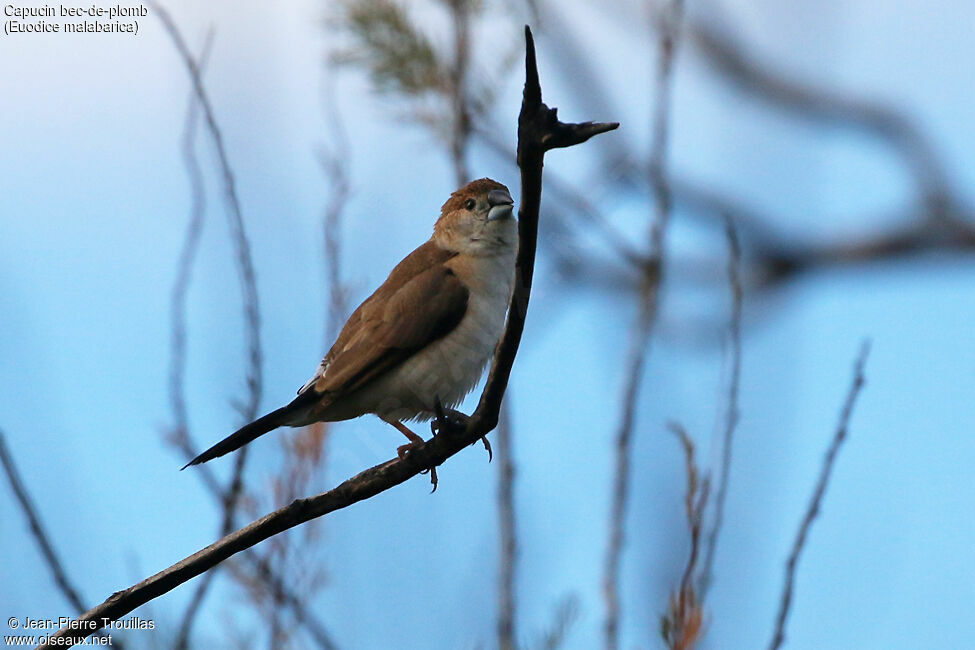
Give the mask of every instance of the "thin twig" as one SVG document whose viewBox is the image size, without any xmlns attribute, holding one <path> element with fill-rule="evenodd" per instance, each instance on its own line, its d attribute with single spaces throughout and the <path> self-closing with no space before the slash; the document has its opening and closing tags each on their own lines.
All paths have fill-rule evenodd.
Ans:
<svg viewBox="0 0 975 650">
<path fill-rule="evenodd" d="M 351 150 L 345 126 L 334 97 L 331 68 L 326 67 L 325 113 L 330 133 L 330 144 L 322 146 L 319 159 L 330 187 L 329 198 L 324 212 L 323 229 L 324 258 L 328 291 L 328 316 L 324 342 L 327 348 L 335 339 L 346 318 L 346 288 L 342 280 L 341 234 L 342 216 L 351 191 L 350 180 Z"/>
<path fill-rule="evenodd" d="M 559 650 L 565 642 L 571 629 L 579 617 L 579 599 L 577 595 L 570 593 L 562 598 L 556 605 L 551 627 L 543 634 L 538 645 L 542 650 Z"/>
<path fill-rule="evenodd" d="M 786 564 L 784 584 L 769 650 L 776 650 L 781 647 L 785 639 L 785 630 L 791 604 L 797 566 L 813 522 L 820 512 L 822 501 L 839 451 L 846 438 L 853 409 L 859 394 L 865 382 L 864 369 L 870 348 L 869 341 L 863 341 L 855 364 L 853 380 L 842 408 L 837 429 L 825 455 L 818 479 L 801 522 Z"/>
<path fill-rule="evenodd" d="M 51 543 L 48 535 L 40 519 L 20 476 L 13 459 L 7 447 L 4 433 L 0 430 L 0 460 L 3 466 L 14 494 L 26 517 L 32 534 L 45 561 L 51 571 L 56 584 L 62 593 L 75 610 L 82 612 L 87 610 L 77 590 L 71 582 Z"/>
<path fill-rule="evenodd" d="M 198 103 L 196 93 L 191 92 L 184 122 L 182 144 L 183 159 L 190 186 L 190 216 L 177 266 L 177 275 L 171 294 L 170 404 L 173 412 L 173 436 L 192 445 L 188 438 L 189 427 L 185 393 L 186 343 L 186 306 L 188 290 L 203 228 L 206 209 L 206 196 L 204 179 L 196 153 L 196 135 L 198 120 Z M 205 69 L 212 44 L 214 32 L 212 28 L 207 31 L 199 58 L 198 66 L 201 72 Z"/>
<path fill-rule="evenodd" d="M 235 180 L 224 145 L 222 133 L 217 122 L 212 106 L 202 81 L 201 73 L 178 28 L 167 11 L 153 0 L 148 0 L 148 4 L 161 21 L 174 44 L 189 74 L 217 154 L 223 181 L 228 218 L 234 243 L 244 299 L 245 328 L 248 356 L 246 378 L 248 398 L 242 410 L 243 419 L 250 421 L 256 417 L 262 390 L 262 355 L 260 341 L 260 313 L 255 274 L 240 203 L 236 190 Z"/>
<path fill-rule="evenodd" d="M 656 317 L 664 253 L 664 237 L 671 210 L 671 197 L 666 170 L 666 155 L 669 136 L 669 121 L 673 63 L 683 8 L 683 0 L 671 0 L 662 11 L 659 19 L 658 62 L 655 80 L 657 103 L 654 111 L 649 182 L 653 193 L 653 216 L 650 227 L 648 260 L 641 280 L 638 317 L 630 333 L 625 372 L 626 377 L 621 408 L 621 420 L 615 439 L 615 455 L 609 537 L 603 575 L 603 592 L 606 609 L 604 625 L 605 649 L 614 650 L 619 646 L 619 622 L 620 618 L 619 585 L 620 566 L 624 541 L 624 522 L 629 490 L 631 443 L 638 394 L 648 345 Z"/>
<path fill-rule="evenodd" d="M 291 610 L 296 622 L 304 627 L 322 650 L 335 650 L 337 646 L 328 631 L 309 609 L 304 601 L 296 596 L 273 570 L 266 559 L 258 558 L 255 553 L 247 552 L 242 556 L 249 565 L 252 575 L 271 588 L 275 600 L 285 605 Z"/>
<path fill-rule="evenodd" d="M 69 578 L 53 546 L 30 496 L 21 478 L 12 455 L 7 447 L 5 433 L 0 429 L 0 463 L 3 467 L 14 494 L 27 520 L 30 530 L 58 588 L 76 612 L 81 613 L 87 610 L 78 591 Z M 113 647 L 124 647 L 116 637 L 113 641 Z M 100 629 L 97 636 L 103 637 L 108 636 Z"/>
<path fill-rule="evenodd" d="M 498 647 L 502 650 L 513 650 L 517 647 L 516 622 L 515 618 L 516 604 L 515 586 L 516 564 L 518 551 L 514 497 L 515 466 L 513 460 L 512 437 L 510 417 L 510 399 L 502 404 L 501 413 L 496 433 L 499 468 L 498 486 L 499 562 L 497 631 L 498 635 Z"/>
<path fill-rule="evenodd" d="M 255 275 L 250 248 L 245 229 L 241 207 L 221 132 L 203 83 L 200 67 L 189 50 L 181 33 L 167 11 L 151 0 L 150 5 L 171 38 L 191 78 L 194 91 L 204 115 L 207 126 L 217 152 L 224 185 L 227 213 L 237 261 L 243 295 L 243 306 L 248 364 L 246 370 L 248 398 L 241 412 L 245 422 L 256 418 L 262 390 L 262 357 L 260 341 L 260 314 Z M 247 453 L 239 453 L 236 459 L 229 487 L 223 502 L 223 516 L 220 530 L 223 536 L 233 530 L 236 507 L 243 487 L 243 475 L 247 457 Z M 212 581 L 212 576 L 207 576 L 200 584 L 184 616 L 177 642 L 177 648 L 186 648 L 193 622 Z"/>
<path fill-rule="evenodd" d="M 630 333 L 627 351 L 625 374 L 626 380 L 621 408 L 622 416 L 615 440 L 615 466 L 610 517 L 610 531 L 603 576 L 603 592 L 606 608 L 606 616 L 604 624 L 605 646 L 608 650 L 618 648 L 618 629 L 620 616 L 619 587 L 620 566 L 624 539 L 624 523 L 629 490 L 630 458 L 631 441 L 634 424 L 638 391 L 656 308 L 654 300 L 655 291 L 650 282 L 644 282 L 640 294 L 640 314 Z"/>
<path fill-rule="evenodd" d="M 213 567 L 230 557 L 288 529 L 376 495 L 444 462 L 448 458 L 481 439 L 497 426 L 501 404 L 524 328 L 531 291 L 542 184 L 543 157 L 546 151 L 554 148 L 574 146 L 602 133 L 618 128 L 618 123 L 563 123 L 558 120 L 556 111 L 543 104 L 531 31 L 526 27 L 526 81 L 519 123 L 519 157 L 522 173 L 522 201 L 519 211 L 519 247 L 516 262 L 516 280 L 503 336 L 496 350 L 487 381 L 474 414 L 462 425 L 442 427 L 439 435 L 417 447 L 404 459 L 394 459 L 366 470 L 324 493 L 294 502 L 269 514 L 134 586 L 114 594 L 101 604 L 82 615 L 79 620 L 94 621 L 97 627 L 118 618 Z M 77 624 L 63 629 L 41 648 L 48 649 L 80 641 L 84 637 L 76 631 L 83 628 Z"/>
<path fill-rule="evenodd" d="M 731 314 L 729 323 L 730 359 L 731 370 L 728 385 L 727 411 L 725 416 L 717 490 L 715 496 L 713 525 L 707 537 L 705 553 L 700 579 L 700 596 L 703 601 L 713 580 L 713 567 L 715 552 L 723 523 L 725 504 L 730 475 L 734 434 L 739 420 L 739 398 L 741 367 L 741 326 L 743 293 L 740 274 L 741 251 L 735 224 L 730 216 L 726 216 L 725 225 L 729 251 L 727 271 L 731 300 Z"/>
<path fill-rule="evenodd" d="M 678 592 L 671 595 L 668 612 L 661 620 L 661 634 L 671 650 L 692 650 L 701 637 L 703 622 L 703 598 L 695 590 L 694 579 L 700 548 L 703 514 L 708 502 L 710 491 L 709 477 L 701 478 L 695 459 L 695 447 L 689 435 L 679 423 L 672 422 L 667 426 L 678 438 L 684 450 L 686 483 L 685 500 L 685 516 L 690 536 L 690 550 L 688 560 L 682 575 Z"/>
<path fill-rule="evenodd" d="M 173 437 L 181 444 L 192 447 L 185 396 L 186 336 L 186 303 L 189 284 L 202 232 L 206 207 L 205 186 L 201 169 L 196 154 L 196 136 L 199 107 L 197 94 L 191 91 L 186 113 L 182 142 L 183 158 L 189 181 L 191 198 L 190 217 L 178 265 L 177 277 L 172 290 L 170 400 L 174 418 Z M 184 613 L 174 645 L 178 650 L 187 648 L 193 623 L 210 584 L 208 578 L 198 586 Z M 205 68 L 213 40 L 213 28 L 207 31 L 197 64 L 201 74 Z M 205 475 L 215 481 L 211 472 Z"/>
</svg>

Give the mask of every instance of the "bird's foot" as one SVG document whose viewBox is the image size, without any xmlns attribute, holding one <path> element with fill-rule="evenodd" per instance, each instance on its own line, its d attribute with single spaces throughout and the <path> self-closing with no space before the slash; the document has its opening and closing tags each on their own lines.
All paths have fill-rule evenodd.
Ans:
<svg viewBox="0 0 975 650">
<path fill-rule="evenodd" d="M 397 454 L 400 460 L 405 460 L 410 452 L 423 445 L 425 441 L 417 435 L 417 440 L 408 443 L 397 447 Z"/>
<path fill-rule="evenodd" d="M 464 431 L 470 418 L 464 413 L 451 409 L 445 409 L 438 398 L 434 403 L 435 418 L 431 422 L 431 430 L 434 436 L 444 432 L 450 435 L 455 435 Z M 480 440 L 489 454 L 489 463 L 493 458 L 493 451 L 491 445 L 486 436 L 480 438 Z"/>
<path fill-rule="evenodd" d="M 467 424 L 469 417 L 463 413 L 453 409 L 445 409 L 439 399 L 435 400 L 434 409 L 435 417 L 431 422 L 431 430 L 434 436 L 444 433 L 448 435 L 457 435 L 466 429 Z"/>
<path fill-rule="evenodd" d="M 397 453 L 400 460 L 406 460 L 410 452 L 426 443 L 420 436 L 413 434 L 417 437 L 408 443 L 397 447 Z M 438 479 L 436 467 L 432 467 L 420 471 L 420 474 L 424 474 L 429 473 L 432 486 L 431 494 L 436 491 L 438 483 Z"/>
<path fill-rule="evenodd" d="M 400 422 L 396 420 L 385 420 L 390 424 L 396 428 L 407 437 L 410 442 L 397 448 L 397 454 L 400 460 L 406 460 L 410 452 L 425 444 L 424 439 Z M 420 471 L 421 474 L 430 473 L 431 482 L 433 486 L 432 492 L 436 491 L 438 480 L 436 469 L 434 466 Z"/>
</svg>

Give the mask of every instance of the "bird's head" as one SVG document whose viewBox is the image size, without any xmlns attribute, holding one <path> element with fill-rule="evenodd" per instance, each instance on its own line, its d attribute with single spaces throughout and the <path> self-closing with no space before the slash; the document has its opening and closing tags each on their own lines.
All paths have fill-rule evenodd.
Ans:
<svg viewBox="0 0 975 650">
<path fill-rule="evenodd" d="M 509 251 L 517 245 L 517 226 L 513 216 L 513 202 L 508 189 L 503 185 L 486 177 L 472 182 L 454 192 L 442 208 L 441 215 L 434 228 L 434 240 L 442 247 L 453 251 L 475 255 L 491 255 Z"/>
</svg>

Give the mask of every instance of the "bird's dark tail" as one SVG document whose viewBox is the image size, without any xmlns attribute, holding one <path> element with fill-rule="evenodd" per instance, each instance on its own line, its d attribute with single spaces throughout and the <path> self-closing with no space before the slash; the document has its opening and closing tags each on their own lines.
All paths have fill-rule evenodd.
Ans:
<svg viewBox="0 0 975 650">
<path fill-rule="evenodd" d="M 308 406 L 308 402 L 315 400 L 302 399 L 315 391 L 308 391 L 287 405 L 269 413 L 244 426 L 237 431 L 202 453 L 185 465 L 181 469 L 191 466 L 201 464 L 236 450 L 262 435 L 282 426 L 289 425 L 295 425 L 299 423 L 301 412 Z"/>
</svg>

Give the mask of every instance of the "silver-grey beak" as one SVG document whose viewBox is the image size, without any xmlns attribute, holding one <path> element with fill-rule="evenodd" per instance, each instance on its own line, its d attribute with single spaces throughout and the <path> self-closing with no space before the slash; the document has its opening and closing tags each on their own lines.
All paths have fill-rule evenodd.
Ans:
<svg viewBox="0 0 975 650">
<path fill-rule="evenodd" d="M 504 190 L 496 189 L 490 191 L 488 195 L 488 201 L 490 208 L 488 215 L 488 220 L 495 220 L 512 217 L 513 207 L 513 200 L 508 192 Z"/>
</svg>

